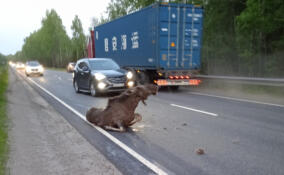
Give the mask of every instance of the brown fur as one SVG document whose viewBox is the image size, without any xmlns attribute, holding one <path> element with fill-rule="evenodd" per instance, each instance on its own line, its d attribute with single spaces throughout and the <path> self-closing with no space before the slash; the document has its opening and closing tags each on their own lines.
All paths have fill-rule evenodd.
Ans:
<svg viewBox="0 0 284 175">
<path fill-rule="evenodd" d="M 148 84 L 150 85 L 137 86 L 129 89 L 125 91 L 119 95 L 108 99 L 108 103 L 106 109 L 100 109 L 93 107 L 87 111 L 86 116 L 87 120 L 92 123 L 105 129 L 116 131 L 125 131 L 125 128 L 134 124 L 142 119 L 142 117 L 139 113 L 133 113 L 141 100 L 144 105 L 146 105 L 145 101 L 149 95 L 156 95 L 159 88 L 155 85 Z"/>
</svg>

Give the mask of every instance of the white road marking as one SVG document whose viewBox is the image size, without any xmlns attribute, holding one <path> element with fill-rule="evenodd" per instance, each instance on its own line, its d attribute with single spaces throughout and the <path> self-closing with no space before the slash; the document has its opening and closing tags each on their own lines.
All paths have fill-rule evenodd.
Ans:
<svg viewBox="0 0 284 175">
<path fill-rule="evenodd" d="M 82 119 L 87 123 L 96 129 L 101 133 L 112 141 L 127 152 L 143 164 L 149 168 L 156 173 L 160 175 L 165 175 L 169 174 L 167 173 L 151 162 L 139 154 L 116 138 L 110 134 L 106 131 L 101 128 L 94 125 L 88 121 L 86 120 L 85 116 L 80 113 L 76 110 L 74 109 L 63 101 L 50 92 L 34 81 L 30 78 L 27 78 L 27 79 L 42 90 L 49 95 L 59 102 L 71 111 Z"/>
<path fill-rule="evenodd" d="M 241 99 L 230 97 L 226 97 L 222 96 L 214 95 L 203 93 L 193 92 L 189 92 L 189 94 L 199 95 L 204 96 L 214 97 L 219 98 L 231 100 L 245 102 L 254 103 L 258 104 L 267 105 L 280 107 L 284 107 L 284 105 L 269 103 L 262 102 L 251 100 Z"/>
<path fill-rule="evenodd" d="M 169 104 L 172 106 L 173 106 L 185 109 L 197 112 L 209 115 L 213 116 L 218 117 L 218 114 L 212 113 L 205 111 L 199 110 L 192 108 L 187 107 L 174 104 Z"/>
</svg>

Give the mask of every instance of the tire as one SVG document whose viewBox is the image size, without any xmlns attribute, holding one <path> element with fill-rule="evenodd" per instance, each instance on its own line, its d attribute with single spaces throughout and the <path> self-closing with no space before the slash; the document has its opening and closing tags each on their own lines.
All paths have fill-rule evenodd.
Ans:
<svg viewBox="0 0 284 175">
<path fill-rule="evenodd" d="M 77 93 L 81 92 L 80 91 L 79 87 L 78 86 L 76 79 L 73 84 L 76 94 Z"/>
<path fill-rule="evenodd" d="M 179 87 L 180 86 L 170 86 L 170 88 L 169 86 L 170 90 L 174 91 L 178 91 Z"/>
<path fill-rule="evenodd" d="M 95 97 L 96 95 L 97 97 L 98 93 L 95 87 L 93 82 L 91 82 L 90 89 L 91 96 Z"/>
<path fill-rule="evenodd" d="M 147 72 L 143 71 L 141 71 L 138 75 L 138 84 L 143 85 L 149 84 L 150 82 L 149 76 L 148 76 Z"/>
</svg>

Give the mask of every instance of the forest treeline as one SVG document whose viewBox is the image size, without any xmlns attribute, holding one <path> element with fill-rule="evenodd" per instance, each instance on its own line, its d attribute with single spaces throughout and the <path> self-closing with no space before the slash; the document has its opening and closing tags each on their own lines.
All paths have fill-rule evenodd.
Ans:
<svg viewBox="0 0 284 175">
<path fill-rule="evenodd" d="M 204 6 L 204 12 L 203 48 L 202 53 L 203 65 L 202 70 L 206 73 L 210 74 L 231 75 L 261 77 L 284 77 L 284 0 L 211 0 L 206 4 Z"/>
<path fill-rule="evenodd" d="M 77 60 L 77 58 L 81 58 L 85 56 L 86 48 L 86 37 L 83 30 L 81 21 L 76 14 L 72 22 L 71 31 L 72 29 L 72 39 L 67 34 L 65 28 L 62 23 L 62 20 L 54 9 L 46 10 L 46 16 L 42 19 L 41 24 L 41 28 L 31 33 L 29 36 L 24 39 L 24 43 L 21 51 L 16 52 L 16 54 L 8 56 L 15 60 L 22 61 L 33 60 L 37 60 L 44 65 L 50 67 L 65 67 L 68 62 Z"/>
<path fill-rule="evenodd" d="M 204 10 L 203 35 L 202 48 L 202 73 L 208 74 L 261 77 L 284 77 L 284 0 L 186 0 L 178 0 L 170 2 L 181 3 L 188 3 L 202 6 Z M 80 19 L 76 15 L 72 25 L 73 34 L 71 40 L 67 34 L 60 18 L 54 10 L 46 11 L 46 16 L 42 21 L 42 27 L 38 30 L 30 34 L 25 40 L 22 49 L 13 56 L 19 59 L 36 59 L 48 66 L 59 67 L 65 66 L 68 61 L 74 61 L 79 58 L 85 56 L 86 41 L 86 37 L 83 32 L 82 25 Z M 93 25 L 101 24 L 138 10 L 160 0 L 111 0 L 106 10 L 107 17 L 94 18 Z"/>
</svg>

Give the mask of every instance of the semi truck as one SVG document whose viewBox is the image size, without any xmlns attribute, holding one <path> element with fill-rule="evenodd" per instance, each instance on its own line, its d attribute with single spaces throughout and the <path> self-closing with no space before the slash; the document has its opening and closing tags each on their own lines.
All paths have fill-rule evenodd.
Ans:
<svg viewBox="0 0 284 175">
<path fill-rule="evenodd" d="M 173 89 L 178 89 L 179 86 L 199 85 L 202 82 L 194 76 L 199 73 L 201 65 L 201 47 L 202 33 L 203 11 L 202 7 L 189 4 L 156 3 L 140 10 L 109 22 L 95 27 L 91 33 L 91 38 L 88 47 L 88 55 L 92 58 L 111 58 L 117 62 L 123 68 L 134 71 L 137 83 L 143 84 L 148 83 L 154 83 L 160 86 L 168 86 Z"/>
</svg>

